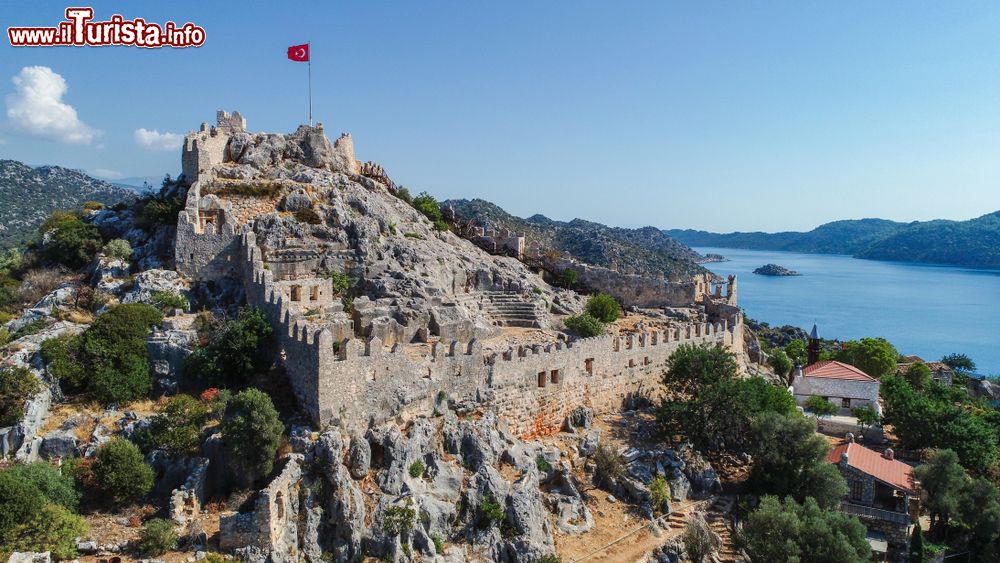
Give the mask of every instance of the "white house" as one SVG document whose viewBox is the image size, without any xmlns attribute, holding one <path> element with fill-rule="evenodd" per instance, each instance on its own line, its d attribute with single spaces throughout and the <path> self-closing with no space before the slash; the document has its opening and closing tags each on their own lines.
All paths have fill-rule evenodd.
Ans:
<svg viewBox="0 0 1000 563">
<path fill-rule="evenodd" d="M 827 360 L 814 363 L 802 368 L 797 368 L 792 385 L 792 392 L 798 405 L 803 406 L 811 396 L 820 396 L 839 407 L 838 415 L 850 415 L 850 409 L 857 406 L 870 405 L 880 412 L 880 408 L 877 401 L 879 394 L 879 382 L 856 367 L 840 362 Z"/>
</svg>

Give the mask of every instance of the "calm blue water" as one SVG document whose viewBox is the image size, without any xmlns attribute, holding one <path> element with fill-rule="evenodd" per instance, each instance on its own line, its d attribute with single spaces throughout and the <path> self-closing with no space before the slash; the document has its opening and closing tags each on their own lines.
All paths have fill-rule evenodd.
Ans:
<svg viewBox="0 0 1000 563">
<path fill-rule="evenodd" d="M 808 329 L 816 322 L 822 337 L 852 339 L 867 336 L 883 336 L 893 343 L 902 354 L 917 354 L 927 360 L 938 360 L 945 354 L 955 352 L 967 353 L 976 363 L 979 373 L 1000 374 L 1000 272 L 951 267 L 862 260 L 844 256 L 699 247 L 695 249 L 702 254 L 712 252 L 726 256 L 731 261 L 705 265 L 719 275 L 738 274 L 738 301 L 750 317 L 776 325 L 790 324 Z M 752 270 L 767 263 L 774 263 L 804 274 L 798 277 L 776 277 L 753 275 Z"/>
</svg>

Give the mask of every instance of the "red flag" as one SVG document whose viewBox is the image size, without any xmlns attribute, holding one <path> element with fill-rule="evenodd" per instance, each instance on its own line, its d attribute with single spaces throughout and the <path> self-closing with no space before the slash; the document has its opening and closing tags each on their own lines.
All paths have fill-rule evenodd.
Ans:
<svg viewBox="0 0 1000 563">
<path fill-rule="evenodd" d="M 288 59 L 297 62 L 307 62 L 310 60 L 309 55 L 309 44 L 296 45 L 289 47 L 287 51 L 287 55 Z"/>
</svg>

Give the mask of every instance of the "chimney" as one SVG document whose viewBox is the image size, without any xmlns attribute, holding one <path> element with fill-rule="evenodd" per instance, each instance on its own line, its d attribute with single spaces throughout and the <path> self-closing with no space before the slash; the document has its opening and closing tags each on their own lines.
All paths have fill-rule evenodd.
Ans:
<svg viewBox="0 0 1000 563">
<path fill-rule="evenodd" d="M 884 452 L 883 453 L 883 458 L 887 459 L 888 460 L 893 460 L 894 458 L 894 451 L 890 448 L 886 448 Z"/>
</svg>

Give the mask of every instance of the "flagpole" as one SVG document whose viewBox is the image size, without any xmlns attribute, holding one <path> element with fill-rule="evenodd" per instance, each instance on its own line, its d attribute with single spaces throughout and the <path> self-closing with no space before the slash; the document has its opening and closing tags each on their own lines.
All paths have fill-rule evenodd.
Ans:
<svg viewBox="0 0 1000 563">
<path fill-rule="evenodd" d="M 307 41 L 308 65 L 308 73 L 309 95 L 309 124 L 311 128 L 313 123 L 312 112 L 311 82 L 311 44 Z"/>
</svg>

